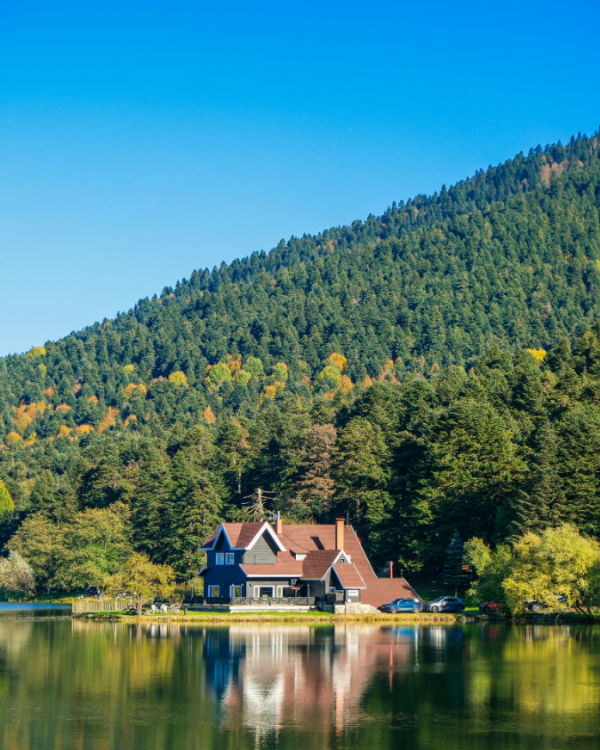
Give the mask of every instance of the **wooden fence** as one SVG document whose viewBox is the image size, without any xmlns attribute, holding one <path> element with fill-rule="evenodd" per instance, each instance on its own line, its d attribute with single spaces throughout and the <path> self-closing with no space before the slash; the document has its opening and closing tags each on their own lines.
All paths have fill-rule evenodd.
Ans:
<svg viewBox="0 0 600 750">
<path fill-rule="evenodd" d="M 194 602 L 199 604 L 208 605 L 233 605 L 256 606 L 264 606 L 262 607 L 283 605 L 288 606 L 313 606 L 315 603 L 315 597 L 284 597 L 280 598 L 268 597 L 255 598 L 251 597 L 195 597 Z"/>
<path fill-rule="evenodd" d="M 72 602 L 72 613 L 93 612 L 120 611 L 129 608 L 130 603 L 123 600 L 119 601 L 109 600 L 77 600 Z"/>
</svg>

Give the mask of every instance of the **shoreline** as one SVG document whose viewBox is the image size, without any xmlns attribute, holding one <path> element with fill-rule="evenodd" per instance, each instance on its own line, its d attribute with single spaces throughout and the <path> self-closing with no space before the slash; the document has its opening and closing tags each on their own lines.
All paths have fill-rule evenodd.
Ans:
<svg viewBox="0 0 600 750">
<path fill-rule="evenodd" d="M 75 620 L 132 624 L 145 624 L 167 623 L 171 624 L 258 623 L 305 623 L 309 624 L 348 623 L 383 624 L 387 623 L 448 625 L 481 623 L 498 624 L 524 624 L 567 625 L 571 624 L 600 625 L 600 617 L 591 618 L 577 613 L 560 613 L 528 615 L 512 618 L 508 617 L 484 615 L 477 613 L 469 614 L 441 613 L 437 614 L 423 613 L 416 615 L 411 613 L 401 614 L 358 614 L 300 613 L 294 614 L 280 613 L 217 613 L 211 612 L 182 615 L 165 614 L 145 615 L 128 615 L 117 612 L 88 612 L 72 614 L 71 618 Z"/>
</svg>

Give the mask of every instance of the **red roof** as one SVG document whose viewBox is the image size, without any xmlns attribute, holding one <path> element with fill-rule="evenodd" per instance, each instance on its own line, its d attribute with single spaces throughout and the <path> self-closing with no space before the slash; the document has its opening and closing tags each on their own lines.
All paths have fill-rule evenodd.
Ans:
<svg viewBox="0 0 600 750">
<path fill-rule="evenodd" d="M 264 525 L 264 522 L 241 522 L 239 523 L 223 523 L 222 525 L 233 548 L 244 548 L 251 543 L 256 535 Z M 203 544 L 202 548 L 212 545 L 221 526 L 219 526 Z"/>
<path fill-rule="evenodd" d="M 316 580 L 320 580 L 327 572 L 335 559 L 339 554 L 339 550 L 318 550 L 309 552 L 303 561 L 303 579 Z"/>
<path fill-rule="evenodd" d="M 377 607 L 401 597 L 411 598 L 412 597 L 420 599 L 419 595 L 411 587 L 404 578 L 376 578 L 372 581 L 369 581 L 366 589 L 362 591 L 361 598 L 361 603 L 368 604 Z"/>
<path fill-rule="evenodd" d="M 366 585 L 362 577 L 354 564 L 350 563 L 351 564 L 339 564 L 332 566 L 340 582 L 344 589 L 353 589 L 366 588 Z"/>
</svg>

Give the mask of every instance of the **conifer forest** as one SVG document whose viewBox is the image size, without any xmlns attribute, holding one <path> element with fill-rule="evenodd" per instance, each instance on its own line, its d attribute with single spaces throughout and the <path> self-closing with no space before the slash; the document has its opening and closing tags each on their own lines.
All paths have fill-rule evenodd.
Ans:
<svg viewBox="0 0 600 750">
<path fill-rule="evenodd" d="M 337 516 L 349 517 L 378 571 L 391 559 L 402 571 L 439 571 L 454 533 L 494 545 L 568 521 L 588 536 L 600 536 L 600 140 L 598 134 L 529 151 L 431 196 L 393 204 L 383 215 L 280 243 L 273 250 L 209 270 L 200 270 L 158 296 L 141 300 L 128 312 L 0 361 L 0 545 L 30 561 L 38 586 L 72 590 L 117 569 L 133 550 L 174 568 L 180 581 L 195 575 L 204 562 L 198 548 L 219 521 L 270 519 L 275 510 L 291 523 L 330 522 Z"/>
</svg>

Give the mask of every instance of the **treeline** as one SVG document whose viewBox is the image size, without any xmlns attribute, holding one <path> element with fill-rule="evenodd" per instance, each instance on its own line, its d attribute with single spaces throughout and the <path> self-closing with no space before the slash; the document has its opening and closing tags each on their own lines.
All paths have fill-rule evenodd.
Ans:
<svg viewBox="0 0 600 750">
<path fill-rule="evenodd" d="M 383 216 L 280 244 L 274 250 L 193 275 L 157 298 L 142 300 L 133 310 L 62 339 L 0 361 L 0 445 L 67 437 L 77 441 L 91 431 L 129 430 L 149 437 L 180 422 L 185 427 L 240 415 L 249 418 L 282 387 L 300 397 L 334 389 L 317 378 L 330 354 L 343 351 L 347 358 L 347 376 L 354 385 L 379 376 L 391 360 L 398 379 L 452 365 L 469 368 L 493 345 L 513 352 L 526 347 L 549 349 L 565 336 L 572 341 L 600 318 L 600 154 L 597 135 L 529 152 L 433 196 L 393 205 Z M 243 374 L 230 366 L 241 357 L 245 364 Z"/>
<path fill-rule="evenodd" d="M 411 374 L 400 381 L 391 370 L 379 381 L 331 394 L 303 397 L 284 388 L 250 418 L 241 415 L 187 428 L 179 422 L 164 431 L 156 421 L 152 437 L 121 429 L 85 435 L 81 440 L 42 441 L 28 449 L 18 445 L 0 452 L 0 474 L 14 502 L 14 510 L 4 503 L 3 540 L 34 567 L 38 581 L 68 588 L 89 580 L 92 561 L 107 574 L 135 549 L 157 563 L 172 565 L 183 580 L 203 564 L 198 546 L 219 521 L 267 518 L 278 509 L 289 522 L 327 522 L 347 513 L 377 568 L 394 559 L 404 570 L 434 570 L 442 565 L 450 534 L 456 529 L 465 540 L 477 537 L 493 545 L 569 521 L 588 537 L 600 535 L 600 323 L 571 346 L 566 339 L 552 350 L 488 351 L 469 372 L 458 366 L 437 369 L 429 378 Z M 327 364 L 343 378 L 344 357 L 337 355 Z"/>
</svg>

